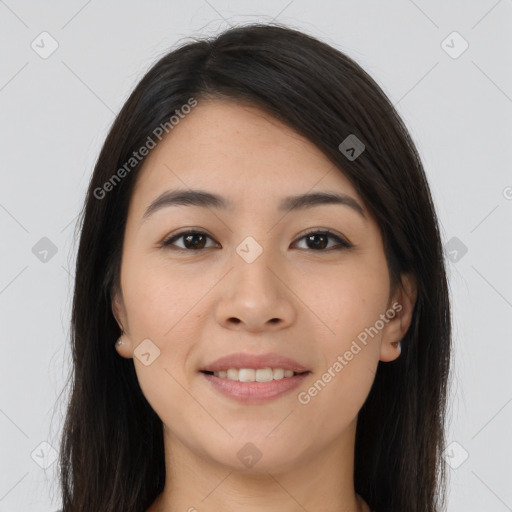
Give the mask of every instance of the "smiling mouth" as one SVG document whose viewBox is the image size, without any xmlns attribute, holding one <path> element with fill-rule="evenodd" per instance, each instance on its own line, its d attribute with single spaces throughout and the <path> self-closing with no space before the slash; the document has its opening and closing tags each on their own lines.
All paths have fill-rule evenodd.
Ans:
<svg viewBox="0 0 512 512">
<path fill-rule="evenodd" d="M 232 368 L 217 371 L 207 370 L 200 370 L 198 374 L 202 374 L 207 383 L 216 391 L 229 398 L 244 404 L 261 404 L 289 393 L 303 383 L 311 371 L 296 372 L 289 369 L 267 367 L 258 369 L 250 368 Z"/>
<path fill-rule="evenodd" d="M 280 368 L 263 368 L 259 369 L 247 368 L 227 368 L 229 369 L 218 371 L 209 371 L 203 370 L 202 373 L 223 379 L 241 382 L 270 382 L 274 380 L 279 380 L 288 379 L 300 375 L 304 375 L 311 372 L 307 371 L 301 372 L 295 372 L 291 370 Z"/>
</svg>

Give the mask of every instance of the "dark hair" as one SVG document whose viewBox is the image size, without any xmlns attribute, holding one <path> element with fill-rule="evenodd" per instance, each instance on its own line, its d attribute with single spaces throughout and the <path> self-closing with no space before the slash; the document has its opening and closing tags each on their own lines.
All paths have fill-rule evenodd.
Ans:
<svg viewBox="0 0 512 512">
<path fill-rule="evenodd" d="M 111 309 L 113 292 L 119 285 L 121 255 L 128 205 L 143 158 L 99 200 L 98 192 L 147 140 L 150 135 L 191 99 L 223 98 L 260 107 L 314 143 L 351 182 L 377 221 L 383 239 L 392 285 L 399 286 L 401 274 L 410 273 L 417 279 L 417 297 L 410 327 L 402 343 L 402 356 L 390 363 L 379 363 L 373 386 L 359 414 L 356 436 L 354 476 L 355 489 L 375 511 L 433 512 L 444 508 L 446 485 L 443 459 L 447 389 L 451 350 L 450 307 L 443 251 L 436 213 L 418 152 L 397 112 L 379 86 L 359 65 L 338 50 L 306 34 L 278 24 L 256 24 L 231 28 L 214 38 L 193 40 L 164 55 L 145 75 L 125 103 L 110 129 L 92 176 L 78 226 L 81 230 L 77 259 L 72 314 L 72 357 L 71 388 L 60 453 L 60 481 L 64 512 L 144 512 L 162 491 L 166 480 L 162 423 L 141 392 L 132 360 L 119 357 L 113 345 L 121 333 Z M 366 149 L 357 159 L 348 159 L 337 146 L 351 133 L 364 143 Z"/>
</svg>

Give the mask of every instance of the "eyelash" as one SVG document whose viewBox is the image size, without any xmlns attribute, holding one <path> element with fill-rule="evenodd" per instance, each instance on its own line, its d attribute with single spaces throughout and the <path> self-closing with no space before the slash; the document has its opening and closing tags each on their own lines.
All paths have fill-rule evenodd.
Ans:
<svg viewBox="0 0 512 512">
<path fill-rule="evenodd" d="M 301 236 L 301 237 L 296 240 L 299 241 L 311 235 L 317 234 L 326 236 L 337 241 L 339 245 L 328 249 L 321 249 L 317 250 L 313 249 L 300 249 L 303 250 L 308 250 L 316 252 L 328 252 L 334 250 L 338 250 L 349 249 L 353 247 L 349 242 L 331 232 L 330 230 L 317 230 L 313 229 Z M 160 246 L 174 251 L 193 252 L 199 252 L 213 247 L 209 247 L 200 249 L 191 249 L 179 247 L 173 247 L 173 242 L 188 235 L 202 235 L 214 240 L 211 236 L 204 232 L 196 230 L 189 230 L 174 235 L 161 242 Z"/>
</svg>

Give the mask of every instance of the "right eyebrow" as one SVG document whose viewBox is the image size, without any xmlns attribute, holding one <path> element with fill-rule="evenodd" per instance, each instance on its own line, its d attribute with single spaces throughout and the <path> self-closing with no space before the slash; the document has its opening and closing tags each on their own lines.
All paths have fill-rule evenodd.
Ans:
<svg viewBox="0 0 512 512">
<path fill-rule="evenodd" d="M 191 206 L 229 210 L 234 210 L 234 205 L 232 201 L 222 196 L 202 190 L 174 190 L 164 192 L 151 203 L 143 215 L 143 222 L 157 211 L 165 207 L 180 205 L 185 206 Z M 356 199 L 348 195 L 329 192 L 315 192 L 285 197 L 279 202 L 278 209 L 281 212 L 302 210 L 316 206 L 330 204 L 348 206 L 356 212 L 366 220 L 366 216 L 363 208 Z"/>
</svg>

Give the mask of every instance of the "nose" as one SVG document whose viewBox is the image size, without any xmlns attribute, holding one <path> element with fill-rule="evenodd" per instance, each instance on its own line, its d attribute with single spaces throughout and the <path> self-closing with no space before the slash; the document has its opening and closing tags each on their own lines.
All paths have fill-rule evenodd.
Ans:
<svg viewBox="0 0 512 512">
<path fill-rule="evenodd" d="M 236 253 L 231 260 L 232 268 L 218 288 L 219 298 L 216 302 L 216 321 L 225 328 L 257 333 L 267 330 L 279 330 L 287 327 L 294 322 L 297 314 L 293 291 L 288 284 L 282 267 L 275 260 L 271 261 L 269 251 L 264 251 L 256 260 L 249 263 Z"/>
</svg>

